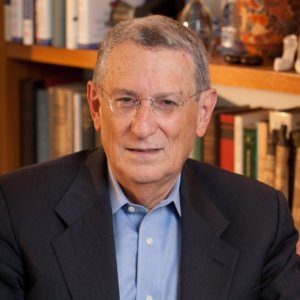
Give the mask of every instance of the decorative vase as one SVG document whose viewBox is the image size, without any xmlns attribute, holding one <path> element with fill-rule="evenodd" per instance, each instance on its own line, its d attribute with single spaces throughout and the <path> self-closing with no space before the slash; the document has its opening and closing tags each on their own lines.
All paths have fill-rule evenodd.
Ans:
<svg viewBox="0 0 300 300">
<path fill-rule="evenodd" d="M 300 0 L 238 0 L 239 26 L 239 30 L 240 38 L 247 50 L 251 54 L 259 54 L 266 58 L 271 58 L 281 55 L 283 38 L 289 34 L 300 34 Z"/>
</svg>

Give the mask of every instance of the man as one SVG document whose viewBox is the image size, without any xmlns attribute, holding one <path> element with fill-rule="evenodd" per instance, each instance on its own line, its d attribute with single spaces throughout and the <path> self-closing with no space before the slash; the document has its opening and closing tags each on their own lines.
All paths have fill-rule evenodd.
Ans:
<svg viewBox="0 0 300 300">
<path fill-rule="evenodd" d="M 101 43 L 93 81 L 88 83 L 88 98 L 95 129 L 101 131 L 103 149 L 81 152 L 41 165 L 31 167 L 3 176 L 0 180 L 0 299 L 127 299 L 194 300 L 300 299 L 300 261 L 295 252 L 295 245 L 298 238 L 283 195 L 267 186 L 206 164 L 187 159 L 196 136 L 203 137 L 216 101 L 216 92 L 210 88 L 207 59 L 201 41 L 187 29 L 167 17 L 151 16 L 120 24 L 113 28 Z"/>
</svg>

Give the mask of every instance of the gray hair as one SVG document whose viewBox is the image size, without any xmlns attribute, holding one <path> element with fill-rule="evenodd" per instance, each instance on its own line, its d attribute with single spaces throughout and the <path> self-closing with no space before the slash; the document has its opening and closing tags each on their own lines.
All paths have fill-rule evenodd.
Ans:
<svg viewBox="0 0 300 300">
<path fill-rule="evenodd" d="M 100 85 L 104 77 L 106 59 L 114 48 L 124 42 L 130 41 L 135 43 L 140 46 L 150 50 L 156 48 L 166 48 L 166 49 L 183 51 L 189 54 L 193 58 L 195 65 L 195 81 L 198 92 L 208 89 L 210 86 L 210 79 L 208 63 L 206 51 L 201 40 L 196 34 L 173 19 L 164 16 L 156 15 L 146 17 L 133 19 L 133 20 L 121 22 L 116 25 L 110 30 L 108 32 L 99 46 L 97 60 L 93 78 L 93 83 Z"/>
</svg>

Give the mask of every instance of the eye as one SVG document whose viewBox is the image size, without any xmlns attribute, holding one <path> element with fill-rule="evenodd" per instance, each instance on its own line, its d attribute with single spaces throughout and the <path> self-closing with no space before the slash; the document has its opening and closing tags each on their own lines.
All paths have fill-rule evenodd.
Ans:
<svg viewBox="0 0 300 300">
<path fill-rule="evenodd" d="M 135 106 L 137 101 L 135 98 L 128 96 L 115 96 L 113 100 L 116 106 L 118 107 L 125 108 L 130 107 L 128 108 Z"/>
<path fill-rule="evenodd" d="M 176 109 L 179 105 L 178 101 L 169 99 L 157 99 L 159 100 L 155 100 L 155 104 L 154 105 L 160 109 L 165 110 Z"/>
</svg>

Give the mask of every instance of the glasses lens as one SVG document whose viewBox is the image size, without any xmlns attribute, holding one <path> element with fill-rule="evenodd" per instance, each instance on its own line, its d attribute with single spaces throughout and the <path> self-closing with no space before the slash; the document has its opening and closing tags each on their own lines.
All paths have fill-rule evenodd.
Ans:
<svg viewBox="0 0 300 300">
<path fill-rule="evenodd" d="M 175 112 L 178 108 L 184 104 L 184 103 L 179 96 L 174 95 L 167 97 L 160 97 L 155 99 L 149 98 L 140 99 L 136 97 L 122 94 L 115 94 L 110 97 L 109 104 L 111 109 L 115 114 L 122 115 L 130 115 L 135 114 L 141 104 L 141 101 L 150 101 L 153 111 L 157 116 L 162 117 L 168 117 Z"/>
</svg>

